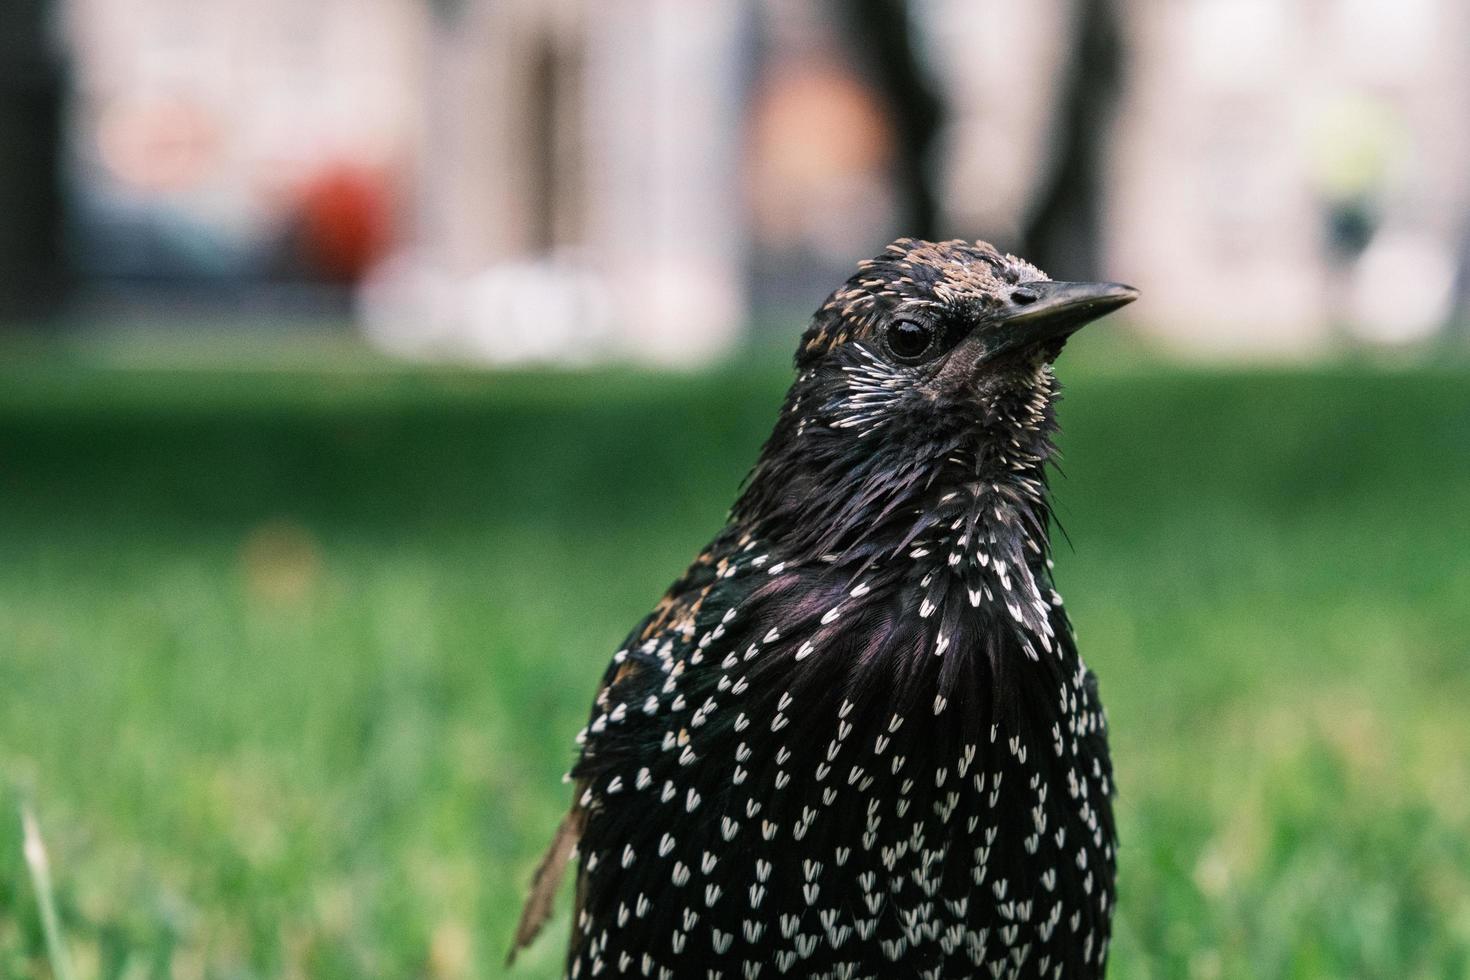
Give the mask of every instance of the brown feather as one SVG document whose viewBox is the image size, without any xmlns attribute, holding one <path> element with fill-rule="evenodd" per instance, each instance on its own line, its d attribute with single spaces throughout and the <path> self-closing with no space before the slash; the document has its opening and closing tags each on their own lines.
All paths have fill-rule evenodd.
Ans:
<svg viewBox="0 0 1470 980">
<path fill-rule="evenodd" d="M 507 966 L 512 965 L 518 952 L 533 942 L 551 916 L 555 897 L 567 865 L 575 851 L 586 823 L 587 812 L 577 801 L 561 823 L 533 876 L 531 888 L 507 958 Z M 638 665 L 626 661 L 618 667 L 610 681 L 599 691 L 598 702 L 621 682 L 637 672 Z M 585 875 L 579 875 L 573 910 L 574 927 L 582 906 Z M 671 615 L 677 610 L 672 592 L 659 607 Z M 578 782 L 573 798 L 579 802 L 586 785 Z"/>
<path fill-rule="evenodd" d="M 522 913 L 507 960 L 507 966 L 512 964 L 518 952 L 534 940 L 551 916 L 555 895 L 566 867 L 580 839 L 585 822 L 586 811 L 575 805 L 562 822 L 533 876 L 531 889 Z"/>
</svg>

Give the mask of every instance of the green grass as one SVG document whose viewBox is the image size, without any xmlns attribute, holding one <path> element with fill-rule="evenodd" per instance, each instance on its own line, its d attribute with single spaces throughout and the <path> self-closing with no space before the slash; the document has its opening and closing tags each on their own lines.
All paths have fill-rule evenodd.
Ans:
<svg viewBox="0 0 1470 980">
<path fill-rule="evenodd" d="M 117 370 L 33 355 L 0 368 L 0 977 L 50 978 L 41 914 L 22 853 L 20 805 L 29 800 L 48 844 L 62 925 L 77 978 L 497 977 L 523 887 L 568 795 L 559 780 L 597 677 L 622 634 L 717 527 L 771 420 L 787 376 L 769 363 L 699 376 L 478 374 L 357 367 L 352 371 Z M 1060 515 L 1077 549 L 1059 546 L 1058 576 L 1113 718 L 1124 846 L 1114 977 L 1442 977 L 1470 975 L 1470 371 L 1355 368 L 1236 373 L 1094 364 L 1062 362 L 1069 386 Z M 565 917 L 517 973 L 555 976 Z"/>
</svg>

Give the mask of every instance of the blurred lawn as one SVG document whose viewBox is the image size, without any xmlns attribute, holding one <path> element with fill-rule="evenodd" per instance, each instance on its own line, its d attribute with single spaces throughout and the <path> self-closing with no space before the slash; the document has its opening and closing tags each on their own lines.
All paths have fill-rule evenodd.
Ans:
<svg viewBox="0 0 1470 980">
<path fill-rule="evenodd" d="M 486 374 L 391 370 L 256 372 L 114 370 L 27 356 L 0 367 L 0 977 L 47 978 L 34 896 L 21 859 L 17 804 L 32 800 L 51 849 L 65 926 L 81 978 L 497 977 L 524 883 L 568 796 L 559 779 L 606 656 L 717 526 L 772 419 L 788 375 L 776 364 L 699 376 Z M 1222 372 L 1102 365 L 1064 359 L 1067 479 L 1059 481 L 1060 515 L 1078 550 L 1059 545 L 1058 576 L 1112 714 L 1124 846 L 1113 977 L 1451 977 L 1470 975 L 1470 375 L 1460 369 Z M 555 976 L 565 918 L 518 973 Z"/>
</svg>

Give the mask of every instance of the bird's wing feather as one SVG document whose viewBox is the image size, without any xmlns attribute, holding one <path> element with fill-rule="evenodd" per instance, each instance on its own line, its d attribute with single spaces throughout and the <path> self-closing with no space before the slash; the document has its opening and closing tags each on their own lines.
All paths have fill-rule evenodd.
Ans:
<svg viewBox="0 0 1470 980">
<path fill-rule="evenodd" d="M 512 964 L 519 951 L 534 941 L 551 917 L 556 893 L 585 828 L 588 812 L 582 801 L 587 782 L 583 779 L 577 782 L 572 807 L 563 820 L 533 875 L 530 891 L 517 927 L 507 962 Z M 723 536 L 713 543 L 666 593 L 652 612 L 639 623 L 624 642 L 624 651 L 652 640 L 660 643 L 667 639 L 686 642 L 692 633 L 694 621 L 709 597 L 719 569 L 719 555 L 729 544 Z M 632 679 L 639 669 L 637 662 L 614 658 L 599 687 L 595 705 L 603 704 L 613 689 Z M 579 880 L 573 911 L 574 925 L 583 903 L 583 888 Z"/>
<path fill-rule="evenodd" d="M 561 823 L 549 847 L 537 867 L 532 879 L 531 889 L 515 932 L 513 943 L 507 959 L 507 965 L 512 964 L 518 952 L 534 940 L 551 916 L 554 898 L 566 867 L 577 846 L 585 819 L 585 810 L 575 804 Z"/>
</svg>

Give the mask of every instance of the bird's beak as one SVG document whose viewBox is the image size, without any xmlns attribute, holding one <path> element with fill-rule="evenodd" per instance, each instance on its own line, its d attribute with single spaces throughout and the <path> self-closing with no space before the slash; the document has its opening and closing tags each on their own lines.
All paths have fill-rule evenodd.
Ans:
<svg viewBox="0 0 1470 980">
<path fill-rule="evenodd" d="M 1138 291 L 1132 287 L 1118 283 L 1036 281 L 1025 283 L 1013 289 L 1006 305 L 991 315 L 979 331 L 985 336 L 986 359 L 1017 349 L 1052 343 L 1058 352 L 1062 342 L 1082 326 L 1132 302 L 1139 296 Z"/>
</svg>

